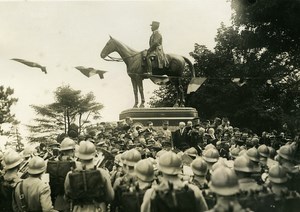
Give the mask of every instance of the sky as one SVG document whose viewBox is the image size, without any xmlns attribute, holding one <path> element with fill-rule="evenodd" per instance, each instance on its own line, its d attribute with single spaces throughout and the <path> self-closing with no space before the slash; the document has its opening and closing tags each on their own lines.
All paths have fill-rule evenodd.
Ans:
<svg viewBox="0 0 300 212">
<path fill-rule="evenodd" d="M 75 90 L 81 90 L 83 95 L 93 91 L 97 101 L 103 104 L 104 108 L 101 112 L 102 117 L 101 121 L 117 121 L 121 111 L 132 108 L 134 100 L 130 78 L 126 73 L 125 63 L 109 62 L 100 58 L 100 52 L 108 40 L 110 35 L 137 50 L 143 50 L 148 48 L 151 31 L 150 25 L 152 21 L 160 21 L 160 31 L 163 37 L 163 45 L 165 53 L 173 53 L 189 57 L 189 52 L 193 51 L 195 43 L 205 45 L 211 50 L 215 45 L 214 39 L 221 21 L 230 26 L 231 6 L 226 0 L 162 1 L 155 1 L 42 1 L 22 1 L 6 2 L 0 1 L 0 84 L 14 89 L 14 97 L 18 98 L 17 104 L 11 109 L 21 123 L 20 130 L 22 134 L 28 134 L 24 125 L 32 123 L 32 119 L 36 116 L 30 105 L 42 105 L 54 103 L 54 92 L 58 86 L 68 85 Z M 108 71 L 102 80 L 97 76 L 88 78 L 73 67 L 78 66 L 91 67 Z M 47 67 L 48 74 L 44 74 L 37 68 L 31 68 L 10 59 L 13 58 L 20 58 L 38 63 Z M 149 80 L 144 80 L 144 88 L 147 102 L 153 94 L 154 89 L 159 88 Z M 112 56 L 119 56 L 114 53 Z"/>
</svg>

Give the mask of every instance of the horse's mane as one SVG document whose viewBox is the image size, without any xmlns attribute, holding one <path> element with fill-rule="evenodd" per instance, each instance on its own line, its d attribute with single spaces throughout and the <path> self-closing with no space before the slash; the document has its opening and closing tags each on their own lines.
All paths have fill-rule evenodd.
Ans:
<svg viewBox="0 0 300 212">
<path fill-rule="evenodd" d="M 134 54 L 138 52 L 140 52 L 128 46 L 122 42 L 112 37 L 113 40 L 121 45 L 125 48 L 127 48 L 125 49 L 129 52 L 133 52 L 131 53 Z"/>
</svg>

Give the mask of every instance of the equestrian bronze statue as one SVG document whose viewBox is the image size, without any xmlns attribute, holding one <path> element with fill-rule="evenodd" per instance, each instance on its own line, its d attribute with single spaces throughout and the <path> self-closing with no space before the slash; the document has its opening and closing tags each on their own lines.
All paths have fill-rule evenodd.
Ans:
<svg viewBox="0 0 300 212">
<path fill-rule="evenodd" d="M 134 93 L 135 101 L 134 107 L 138 107 L 138 90 L 141 97 L 141 103 L 139 107 L 143 109 L 145 101 L 143 87 L 143 80 L 149 78 L 153 81 L 153 78 L 159 78 L 163 79 L 165 75 L 169 77 L 170 82 L 175 86 L 176 90 L 176 99 L 174 107 L 184 107 L 185 100 L 183 88 L 182 84 L 182 80 L 184 69 L 187 62 L 191 74 L 191 78 L 195 76 L 193 65 L 189 59 L 183 56 L 172 54 L 165 54 L 169 62 L 168 67 L 164 67 L 163 69 L 159 69 L 155 64 L 155 57 L 153 60 L 152 75 L 149 76 L 147 73 L 147 66 L 145 60 L 147 50 L 143 51 L 137 51 L 110 36 L 110 38 L 101 52 L 101 58 L 105 59 L 108 56 L 114 61 L 121 61 L 125 62 L 127 69 L 127 73 L 131 79 L 132 84 Z M 121 56 L 122 60 L 115 58 L 109 56 L 112 52 L 116 52 Z"/>
</svg>

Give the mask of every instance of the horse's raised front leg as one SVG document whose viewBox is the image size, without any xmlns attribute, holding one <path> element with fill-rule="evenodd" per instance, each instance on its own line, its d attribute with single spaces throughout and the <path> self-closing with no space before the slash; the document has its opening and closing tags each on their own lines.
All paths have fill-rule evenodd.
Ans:
<svg viewBox="0 0 300 212">
<path fill-rule="evenodd" d="M 131 78 L 131 80 L 133 88 L 134 95 L 135 101 L 135 103 L 133 107 L 136 108 L 138 107 L 138 89 L 136 80 L 133 78 Z"/>
<path fill-rule="evenodd" d="M 143 80 L 141 79 L 140 78 L 137 82 L 138 88 L 140 93 L 141 99 L 141 103 L 139 107 L 140 108 L 144 108 L 145 107 L 144 103 L 145 104 L 144 92 L 143 87 Z"/>
</svg>

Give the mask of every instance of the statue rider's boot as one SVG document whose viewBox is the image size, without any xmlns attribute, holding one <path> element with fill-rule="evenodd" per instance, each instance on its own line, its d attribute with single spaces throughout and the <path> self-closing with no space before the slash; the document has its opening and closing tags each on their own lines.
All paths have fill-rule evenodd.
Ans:
<svg viewBox="0 0 300 212">
<path fill-rule="evenodd" d="M 149 58 L 147 58 L 147 71 L 146 75 L 151 76 L 152 74 L 152 66 L 151 59 Z"/>
</svg>

